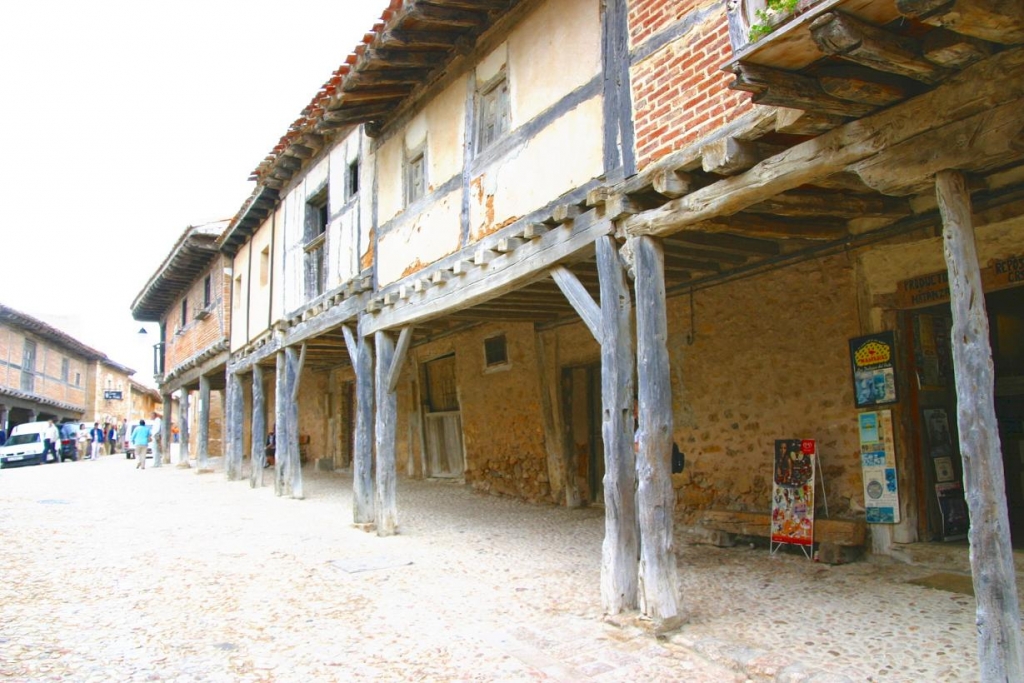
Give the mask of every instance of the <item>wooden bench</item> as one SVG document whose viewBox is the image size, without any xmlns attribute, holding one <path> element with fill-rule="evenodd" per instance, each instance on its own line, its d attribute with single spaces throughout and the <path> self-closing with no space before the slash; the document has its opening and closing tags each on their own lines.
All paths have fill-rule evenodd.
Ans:
<svg viewBox="0 0 1024 683">
<path fill-rule="evenodd" d="M 692 520 L 695 525 L 711 532 L 707 538 L 714 546 L 727 547 L 734 545 L 736 536 L 750 536 L 770 538 L 771 518 L 769 513 L 717 510 L 710 509 L 694 513 Z M 837 519 L 819 518 L 814 520 L 814 541 L 819 544 L 818 555 L 820 561 L 832 564 L 839 564 L 849 561 L 857 555 L 866 543 L 866 522 L 862 519 Z"/>
</svg>

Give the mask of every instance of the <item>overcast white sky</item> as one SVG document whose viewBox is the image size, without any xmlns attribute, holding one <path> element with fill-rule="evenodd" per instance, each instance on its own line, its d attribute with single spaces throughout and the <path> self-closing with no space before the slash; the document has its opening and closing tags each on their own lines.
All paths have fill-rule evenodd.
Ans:
<svg viewBox="0 0 1024 683">
<path fill-rule="evenodd" d="M 186 227 L 232 217 L 254 188 L 247 178 L 388 5 L 388 0 L 179 0 L 173 3 L 130 0 L 6 2 L 0 23 L 0 180 L 3 198 L 0 222 L 0 302 L 46 321 L 138 371 L 135 379 L 152 386 L 152 344 L 158 340 L 154 326 L 145 340 L 128 307 Z"/>
</svg>

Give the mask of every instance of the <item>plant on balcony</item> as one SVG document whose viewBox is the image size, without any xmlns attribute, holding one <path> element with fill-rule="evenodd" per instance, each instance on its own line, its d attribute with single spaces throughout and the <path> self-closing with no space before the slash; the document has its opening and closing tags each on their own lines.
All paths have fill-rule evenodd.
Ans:
<svg viewBox="0 0 1024 683">
<path fill-rule="evenodd" d="M 755 42 L 760 38 L 771 33 L 782 20 L 795 12 L 800 0 L 766 0 L 764 8 L 754 11 L 758 21 L 750 26 L 748 37 L 751 42 Z"/>
</svg>

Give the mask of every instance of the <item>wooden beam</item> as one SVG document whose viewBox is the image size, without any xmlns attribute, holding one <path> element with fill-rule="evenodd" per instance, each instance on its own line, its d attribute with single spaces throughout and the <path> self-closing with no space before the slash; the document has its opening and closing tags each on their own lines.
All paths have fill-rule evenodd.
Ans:
<svg viewBox="0 0 1024 683">
<path fill-rule="evenodd" d="M 753 93 L 752 101 L 756 104 L 781 106 L 796 109 L 807 110 L 820 114 L 835 115 L 845 117 L 861 117 L 875 110 L 875 107 L 836 98 L 824 92 L 816 79 L 807 76 L 747 63 L 737 63 L 732 69 L 737 79 L 729 86 L 734 89 L 747 91 Z"/>
<path fill-rule="evenodd" d="M 588 256 L 588 250 L 596 237 L 613 232 L 613 224 L 597 217 L 596 212 L 592 211 L 579 217 L 570 228 L 560 228 L 530 241 L 504 257 L 491 263 L 486 269 L 478 268 L 462 277 L 459 287 L 434 287 L 412 296 L 408 305 L 390 308 L 362 318 L 360 324 L 360 333 L 372 333 L 379 329 L 392 329 L 409 324 L 415 324 L 470 307 L 523 287 L 547 276 L 547 269 L 569 258 L 582 258 Z"/>
<path fill-rule="evenodd" d="M 251 463 L 250 480 L 250 488 L 263 487 L 263 473 L 266 462 L 266 448 L 267 432 L 264 391 L 264 375 L 262 366 L 257 363 L 252 366 L 252 391 L 251 445 L 250 458 Z"/>
<path fill-rule="evenodd" d="M 922 58 L 920 45 L 916 39 L 896 35 L 840 12 L 832 12 L 821 15 L 813 21 L 810 27 L 812 38 L 822 52 L 835 55 L 878 71 L 898 74 L 929 84 L 934 84 L 949 76 L 950 72 Z"/>
<path fill-rule="evenodd" d="M 896 0 L 896 7 L 903 15 L 934 26 L 943 27 L 958 33 L 1005 45 L 1016 45 L 1024 42 L 1024 4 L 1017 0 Z"/>
<path fill-rule="evenodd" d="M 971 215 L 970 197 L 963 174 L 952 171 L 942 171 L 936 175 L 936 191 L 943 224 L 943 239 L 951 296 L 952 322 L 952 349 L 957 398 L 957 422 L 964 473 L 965 493 L 971 522 L 969 533 L 971 567 L 976 600 L 976 616 L 981 681 L 1024 681 L 1024 650 L 1005 487 L 1005 477 L 994 400 L 994 374 L 988 320 Z"/>
<path fill-rule="evenodd" d="M 607 614 L 617 614 L 636 607 L 638 598 L 638 571 L 636 558 L 639 554 L 635 494 L 636 475 L 633 436 L 633 375 L 635 363 L 631 327 L 632 306 L 624 269 L 619 257 L 615 240 L 610 236 L 601 236 L 595 244 L 601 285 L 600 330 L 596 336 L 601 339 L 601 375 L 602 431 L 605 467 L 604 486 L 605 536 L 602 545 L 601 576 L 602 606 Z"/>
<path fill-rule="evenodd" d="M 443 51 L 417 51 L 397 49 L 381 48 L 367 50 L 365 57 L 366 61 L 382 67 L 399 68 L 420 68 L 433 69 L 440 65 L 444 60 L 447 53 Z"/>
<path fill-rule="evenodd" d="M 388 48 L 440 48 L 451 49 L 461 33 L 456 32 L 397 29 L 386 30 L 380 34 L 380 44 Z"/>
<path fill-rule="evenodd" d="M 845 123 L 846 119 L 841 116 L 823 114 L 785 107 L 778 107 L 776 114 L 775 130 L 780 133 L 798 135 L 815 136 L 829 131 Z"/>
<path fill-rule="evenodd" d="M 668 330 L 663 254 L 657 240 L 646 236 L 633 239 L 636 305 L 638 423 L 636 463 L 638 522 L 640 537 L 639 585 L 641 590 L 640 605 L 645 615 L 652 619 L 660 630 L 675 628 L 681 623 L 673 533 L 675 497 L 670 468 L 673 438 L 673 422 L 670 360 L 667 346 Z"/>
<path fill-rule="evenodd" d="M 600 308 L 574 274 L 563 266 L 556 266 L 550 270 L 552 278 L 581 318 L 599 344 L 601 343 L 601 315 Z"/>
<path fill-rule="evenodd" d="M 758 143 L 754 141 L 741 140 L 736 138 L 726 137 L 711 142 L 701 148 L 702 167 L 705 172 L 723 175 L 732 175 L 740 171 L 748 169 L 757 164 L 763 157 Z"/>
<path fill-rule="evenodd" d="M 180 443 L 179 444 L 179 462 L 177 467 L 185 469 L 189 468 L 189 424 L 188 419 L 189 397 L 189 393 L 187 389 L 183 387 L 179 401 L 179 412 L 178 419 Z"/>
<path fill-rule="evenodd" d="M 894 195 L 918 194 L 932 184 L 932 177 L 937 171 L 952 168 L 968 171 L 984 171 L 1001 166 L 1022 156 L 1021 149 L 1016 147 L 1024 138 L 1024 97 L 965 119 L 936 128 L 904 142 L 893 146 L 868 159 L 850 166 L 850 170 L 858 174 L 866 184 L 882 193 Z"/>
<path fill-rule="evenodd" d="M 885 107 L 905 99 L 914 93 L 910 84 L 896 77 L 863 67 L 850 66 L 848 67 L 830 67 L 819 70 L 816 75 L 823 90 L 834 97 L 877 107 Z"/>
<path fill-rule="evenodd" d="M 687 226 L 687 230 L 696 232 L 727 233 L 757 238 L 778 239 L 793 239 L 832 240 L 844 237 L 847 233 L 846 222 L 835 219 L 799 220 L 769 217 L 762 214 L 739 213 L 734 215 L 712 218 Z"/>
<path fill-rule="evenodd" d="M 353 520 L 356 525 L 364 525 L 373 523 L 375 517 L 372 467 L 373 457 L 374 391 L 374 361 L 372 349 L 366 338 L 361 336 L 357 340 L 351 328 L 346 324 L 342 329 L 356 378 L 356 418 L 353 463 Z"/>
<path fill-rule="evenodd" d="M 943 29 L 938 28 L 931 31 L 924 36 L 922 43 L 922 55 L 931 62 L 949 69 L 959 70 L 991 56 L 994 52 L 990 43 L 982 40 Z"/>
<path fill-rule="evenodd" d="M 321 129 L 339 128 L 369 120 L 386 115 L 394 110 L 394 105 L 390 103 L 376 103 L 372 104 L 344 106 L 336 110 L 325 112 L 317 125 Z"/>
<path fill-rule="evenodd" d="M 847 219 L 858 217 L 898 217 L 909 215 L 912 211 L 907 201 L 903 200 L 871 195 L 862 196 L 839 193 L 824 193 L 800 191 L 781 194 L 747 208 L 745 212 L 799 218 L 837 217 Z"/>
<path fill-rule="evenodd" d="M 396 392 L 389 390 L 387 385 L 388 377 L 395 355 L 395 345 L 389 334 L 383 331 L 377 331 L 374 336 L 377 359 L 376 360 L 375 381 L 376 415 L 374 424 L 376 468 L 376 528 L 378 536 L 389 536 L 397 534 L 396 482 L 397 478 L 396 461 L 397 397 Z"/>
<path fill-rule="evenodd" d="M 387 387 L 389 392 L 396 392 L 402 368 L 404 364 L 412 339 L 413 326 L 403 327 L 400 333 L 392 364 L 388 371 L 387 382 Z"/>
<path fill-rule="evenodd" d="M 664 170 L 657 173 L 652 179 L 652 187 L 655 192 L 663 196 L 671 198 L 676 198 L 684 195 L 691 191 L 694 185 L 692 177 L 690 174 L 684 172 L 671 170 Z"/>
<path fill-rule="evenodd" d="M 925 132 L 944 122 L 965 118 L 1024 96 L 1024 79 L 1007 79 L 1004 74 L 1024 72 L 1024 49 L 1019 48 L 1004 51 L 957 74 L 933 90 L 862 120 L 851 123 L 792 147 L 786 151 L 763 161 L 743 174 L 727 178 L 626 220 L 625 227 L 629 234 L 668 234 L 715 217 L 735 213 L 778 194 L 828 177 L 887 148 Z"/>
<path fill-rule="evenodd" d="M 306 344 L 302 344 L 298 351 L 295 346 L 287 346 L 285 350 L 288 378 L 288 402 L 286 408 L 286 419 L 288 423 L 288 440 L 286 449 L 287 467 L 285 471 L 286 480 L 285 486 L 293 499 L 300 499 L 304 498 L 299 441 L 300 434 L 299 425 L 299 394 L 302 372 L 305 362 L 307 350 Z M 281 445 L 278 440 L 277 445 Z"/>
<path fill-rule="evenodd" d="M 408 12 L 407 16 L 432 23 L 459 28 L 477 28 L 486 23 L 487 17 L 485 13 L 454 7 L 446 7 L 418 3 Z"/>
</svg>

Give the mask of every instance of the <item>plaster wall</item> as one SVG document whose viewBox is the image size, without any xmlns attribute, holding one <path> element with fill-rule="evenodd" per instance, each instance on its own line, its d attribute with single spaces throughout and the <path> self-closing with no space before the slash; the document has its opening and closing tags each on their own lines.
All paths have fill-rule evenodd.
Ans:
<svg viewBox="0 0 1024 683">
<path fill-rule="evenodd" d="M 377 268 L 379 284 L 383 286 L 419 270 L 425 265 L 456 251 L 459 247 L 460 234 L 461 192 L 457 190 L 451 192 L 426 206 L 419 212 L 395 221 L 389 230 L 381 235 L 378 240 L 380 249 Z"/>
<path fill-rule="evenodd" d="M 253 247 L 252 241 L 247 241 L 239 249 L 232 260 L 232 269 L 231 282 L 232 292 L 231 299 L 230 350 L 234 351 L 243 347 L 250 340 L 250 331 L 248 327 L 250 316 L 246 314 L 251 312 L 250 303 L 250 291 L 248 286 L 250 275 L 250 253 Z M 172 333 L 173 327 L 167 327 L 169 337 Z M 168 363 L 165 369 L 170 370 L 172 366 Z M 266 221 L 260 230 L 264 229 L 267 225 Z"/>
<path fill-rule="evenodd" d="M 329 187 L 329 197 L 331 220 L 327 231 L 328 267 L 328 290 L 350 280 L 360 272 L 359 227 L 362 212 L 358 194 L 347 198 L 349 164 L 359 160 L 361 139 L 358 133 L 351 135 L 331 150 L 329 157 L 330 168 Z M 360 183 L 359 194 L 363 193 L 364 186 Z"/>
<path fill-rule="evenodd" d="M 249 284 L 244 286 L 241 297 L 243 301 L 248 297 L 244 314 L 247 318 L 247 332 L 245 341 L 252 340 L 267 330 L 270 321 L 271 285 L 274 279 L 273 258 L 274 225 L 272 219 L 264 222 L 245 246 L 247 252 L 251 253 L 251 258 L 245 261 L 245 277 Z M 266 277 L 264 278 L 264 259 L 266 259 Z"/>
<path fill-rule="evenodd" d="M 601 30 L 600 3 L 596 0 L 565 0 L 544 3 L 513 30 L 508 39 L 508 66 L 510 77 L 512 118 L 513 128 L 532 119 L 556 103 L 568 93 L 599 75 L 601 67 Z M 596 127 L 589 129 L 591 144 L 600 150 L 601 130 L 599 117 Z"/>
<path fill-rule="evenodd" d="M 595 97 L 568 112 L 472 179 L 470 204 L 471 238 L 476 240 L 499 229 L 567 192 L 603 173 L 603 147 L 594 141 L 599 139 L 603 120 L 602 101 Z"/>
</svg>

